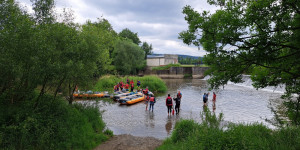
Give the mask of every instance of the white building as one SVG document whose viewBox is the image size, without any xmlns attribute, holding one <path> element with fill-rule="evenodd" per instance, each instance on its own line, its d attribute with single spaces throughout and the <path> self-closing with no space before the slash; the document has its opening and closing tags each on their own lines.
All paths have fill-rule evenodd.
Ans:
<svg viewBox="0 0 300 150">
<path fill-rule="evenodd" d="M 162 66 L 170 64 L 174 64 L 178 63 L 178 55 L 164 54 L 156 54 L 154 55 L 147 55 L 147 66 L 152 67 L 158 66 Z"/>
</svg>

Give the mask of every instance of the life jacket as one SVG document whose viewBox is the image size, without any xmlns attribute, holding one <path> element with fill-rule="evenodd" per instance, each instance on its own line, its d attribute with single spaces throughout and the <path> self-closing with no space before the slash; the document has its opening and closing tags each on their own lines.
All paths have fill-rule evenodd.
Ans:
<svg viewBox="0 0 300 150">
<path fill-rule="evenodd" d="M 166 101 L 166 102 L 168 105 L 172 105 L 172 98 L 170 97 L 168 97 Z"/>
<path fill-rule="evenodd" d="M 155 102 L 155 98 L 153 97 L 151 97 L 150 100 L 150 102 Z"/>
<path fill-rule="evenodd" d="M 177 94 L 177 98 L 181 99 L 182 95 L 183 94 L 179 93 Z"/>
<path fill-rule="evenodd" d="M 134 86 L 133 82 L 131 85 L 132 89 Z"/>
<path fill-rule="evenodd" d="M 128 89 L 129 87 L 128 83 L 127 85 L 126 83 L 125 88 Z"/>
<path fill-rule="evenodd" d="M 149 101 L 150 97 L 148 95 L 146 98 L 146 101 Z"/>
</svg>

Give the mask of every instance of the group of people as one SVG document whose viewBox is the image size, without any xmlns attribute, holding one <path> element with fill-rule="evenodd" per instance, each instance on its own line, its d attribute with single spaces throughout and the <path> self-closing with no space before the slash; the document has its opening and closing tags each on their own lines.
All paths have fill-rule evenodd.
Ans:
<svg viewBox="0 0 300 150">
<path fill-rule="evenodd" d="M 156 99 L 155 99 L 154 95 L 150 95 L 149 92 L 148 87 L 145 88 L 147 89 L 142 90 L 143 94 L 146 96 L 145 101 L 146 109 L 145 110 L 149 109 L 148 108 L 148 104 L 150 103 L 149 111 L 150 111 L 152 107 L 152 113 L 154 108 L 154 103 L 156 103 Z"/>
<path fill-rule="evenodd" d="M 114 92 L 121 91 L 123 91 L 123 88 L 126 92 L 127 90 L 128 92 L 130 87 L 130 91 L 133 92 L 134 88 L 134 82 L 132 79 L 129 83 L 129 79 L 127 77 L 126 84 L 125 84 L 121 81 L 114 86 Z M 138 93 L 140 91 L 140 87 L 141 83 L 138 79 L 137 82 L 137 89 Z"/>
<path fill-rule="evenodd" d="M 175 98 L 172 98 L 169 93 L 168 96 L 166 99 L 166 103 L 168 115 L 174 114 L 173 113 L 172 111 L 174 110 L 173 101 L 175 102 L 175 109 L 176 115 L 178 115 L 180 111 L 180 105 L 182 97 L 182 94 L 179 90 Z M 146 96 L 146 111 L 148 107 L 148 103 L 150 103 L 150 106 L 149 111 L 150 111 L 152 107 L 152 112 L 154 104 L 156 101 L 154 97 L 147 94 L 145 94 Z M 204 93 L 203 98 L 203 106 L 205 107 L 207 106 L 208 98 L 208 97 L 210 93 L 208 92 L 209 93 Z M 214 91 L 213 94 L 213 99 L 212 97 L 213 106 L 215 109 L 216 95 Z"/>
<path fill-rule="evenodd" d="M 174 109 L 173 105 L 173 101 L 175 101 L 175 107 L 176 115 L 178 115 L 180 110 L 180 106 L 182 95 L 183 94 L 179 91 L 178 90 L 177 96 L 172 99 L 169 93 L 168 96 L 166 99 L 166 104 L 168 111 L 168 115 L 171 115 L 172 114 L 172 110 Z"/>
<path fill-rule="evenodd" d="M 203 106 L 207 106 L 208 98 L 208 97 L 210 93 L 208 92 L 209 93 L 204 93 L 203 98 Z M 212 102 L 213 100 L 213 106 L 215 106 L 216 99 L 216 95 L 214 91 L 213 93 L 213 97 Z"/>
</svg>

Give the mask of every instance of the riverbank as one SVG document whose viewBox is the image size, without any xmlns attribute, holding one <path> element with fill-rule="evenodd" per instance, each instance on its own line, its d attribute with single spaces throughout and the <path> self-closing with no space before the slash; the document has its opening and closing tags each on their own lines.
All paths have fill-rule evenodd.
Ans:
<svg viewBox="0 0 300 150">
<path fill-rule="evenodd" d="M 259 149 L 263 150 L 284 149 L 300 149 L 300 127 L 291 127 L 281 128 L 274 130 L 270 129 L 265 126 L 261 124 L 256 123 L 252 124 L 243 124 L 239 123 L 237 124 L 231 123 L 227 125 L 221 125 L 223 119 L 221 113 L 218 117 L 214 114 L 207 110 L 202 113 L 202 123 L 197 123 L 192 120 L 182 120 L 176 123 L 175 128 L 172 134 L 169 138 L 165 139 L 162 145 L 157 150 L 168 150 L 172 149 L 176 150 L 181 149 L 193 149 L 197 150 L 202 149 Z"/>
<path fill-rule="evenodd" d="M 144 150 L 153 150 L 155 149 L 162 144 L 162 140 L 157 139 L 152 137 L 139 137 L 126 134 L 122 134 L 124 135 L 116 135 L 111 138 L 107 141 L 103 143 L 94 149 L 95 150 L 137 150 L 135 149 Z"/>
</svg>

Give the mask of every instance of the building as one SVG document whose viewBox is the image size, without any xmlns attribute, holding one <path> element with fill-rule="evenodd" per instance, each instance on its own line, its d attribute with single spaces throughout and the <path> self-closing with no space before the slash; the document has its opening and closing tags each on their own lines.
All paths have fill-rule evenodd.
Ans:
<svg viewBox="0 0 300 150">
<path fill-rule="evenodd" d="M 147 55 L 147 66 L 152 67 L 158 66 L 162 66 L 170 64 L 174 64 L 178 63 L 178 55 L 164 54 L 155 54 L 153 55 Z"/>
</svg>

